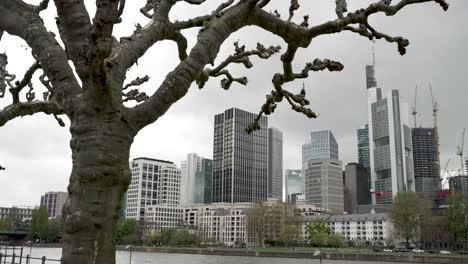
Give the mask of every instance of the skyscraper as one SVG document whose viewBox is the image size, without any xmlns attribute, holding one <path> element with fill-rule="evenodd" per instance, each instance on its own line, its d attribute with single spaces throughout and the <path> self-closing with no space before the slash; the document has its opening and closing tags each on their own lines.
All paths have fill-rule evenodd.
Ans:
<svg viewBox="0 0 468 264">
<path fill-rule="evenodd" d="M 365 199 L 369 201 L 365 202 L 361 202 L 357 204 L 367 204 L 371 203 L 371 195 L 370 191 L 371 187 L 370 161 L 369 133 L 369 125 L 367 124 L 357 130 L 357 136 L 358 146 L 357 144 L 358 152 L 358 160 L 359 166 L 354 166 L 350 167 L 352 173 L 356 172 L 357 181 L 360 185 L 367 181 L 367 185 L 365 193 L 369 198 Z M 365 190 L 361 185 L 359 189 Z"/>
<path fill-rule="evenodd" d="M 303 184 L 304 182 L 301 170 L 292 170 L 288 169 L 285 171 L 286 193 L 287 201 L 291 201 L 292 199 L 291 198 L 293 194 L 300 194 L 304 193 L 304 186 Z"/>
<path fill-rule="evenodd" d="M 196 172 L 201 170 L 202 162 L 203 158 L 198 155 L 199 154 L 193 153 L 189 153 L 186 160 L 182 161 L 181 166 L 181 182 L 180 205 L 190 205 L 194 203 L 195 190 Z"/>
<path fill-rule="evenodd" d="M 377 82 L 375 76 L 375 61 L 373 65 L 366 66 L 367 89 L 368 95 L 369 146 L 370 160 L 371 184 L 375 194 L 372 198 L 374 203 L 391 203 L 394 195 L 398 192 L 415 190 L 414 183 L 411 132 L 409 125 L 409 110 L 407 105 L 400 102 L 399 90 L 392 90 L 387 94 L 387 98 L 382 98 L 382 89 L 377 87 Z"/>
<path fill-rule="evenodd" d="M 61 215 L 63 207 L 68 197 L 68 193 L 66 192 L 48 192 L 41 196 L 40 206 L 46 206 L 47 208 L 48 213 L 48 217 L 56 217 Z"/>
<path fill-rule="evenodd" d="M 318 159 L 316 160 L 311 160 L 305 163 L 305 198 L 307 203 L 321 208 L 335 211 L 340 213 L 344 212 L 343 172 L 342 167 L 342 162 L 336 159 Z"/>
<path fill-rule="evenodd" d="M 268 131 L 268 194 L 268 198 L 274 198 L 282 201 L 283 191 L 283 136 L 282 132 L 275 128 L 269 128 Z"/>
<path fill-rule="evenodd" d="M 369 127 L 367 123 L 365 126 L 358 129 L 357 131 L 358 151 L 358 162 L 362 167 L 366 168 L 370 168 L 370 161 L 369 140 Z"/>
<path fill-rule="evenodd" d="M 215 116 L 214 121 L 213 175 L 213 202 L 225 202 L 229 203 L 265 201 L 267 197 L 268 182 L 267 175 L 268 155 L 267 157 L 268 145 L 268 126 L 267 117 L 263 116 L 259 119 L 260 129 L 249 134 L 244 130 L 256 119 L 256 114 L 235 108 L 231 108 Z"/>
<path fill-rule="evenodd" d="M 368 169 L 357 163 L 348 163 L 345 167 L 344 197 L 345 211 L 350 214 L 356 213 L 358 205 L 366 205 L 371 204 L 370 188 L 369 187 L 370 182 L 368 178 L 369 174 Z"/>
<path fill-rule="evenodd" d="M 132 176 L 131 182 L 127 191 L 126 219 L 135 219 L 141 222 L 144 221 L 145 211 L 146 207 L 152 205 L 163 205 L 176 206 L 180 204 L 180 194 L 181 172 L 173 162 L 149 158 L 141 157 L 133 160 L 130 164 L 130 168 Z"/>
<path fill-rule="evenodd" d="M 437 151 L 434 128 L 412 128 L 412 138 L 413 152 L 414 166 L 415 188 L 416 192 L 418 193 L 427 195 L 434 198 L 437 192 L 440 178 L 440 167 L 439 162 L 437 159 Z"/>
<path fill-rule="evenodd" d="M 202 159 L 201 164 L 201 169 L 196 172 L 195 177 L 194 199 L 194 203 L 201 204 L 210 204 L 212 201 L 212 167 L 213 161 L 209 159 Z"/>
<path fill-rule="evenodd" d="M 322 208 L 343 212 L 344 208 L 343 195 L 343 179 L 342 162 L 338 160 L 338 155 L 339 151 L 338 144 L 333 134 L 330 130 L 319 130 L 311 132 L 311 139 L 310 143 L 304 144 L 302 150 L 302 157 L 303 165 L 302 170 L 304 177 L 304 191 L 306 202 Z"/>
</svg>

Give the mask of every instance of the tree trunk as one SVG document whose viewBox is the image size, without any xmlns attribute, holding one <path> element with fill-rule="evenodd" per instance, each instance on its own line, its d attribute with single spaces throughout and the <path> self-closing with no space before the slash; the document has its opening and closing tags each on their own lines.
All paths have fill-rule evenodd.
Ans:
<svg viewBox="0 0 468 264">
<path fill-rule="evenodd" d="M 73 163 L 73 167 L 68 188 L 69 196 L 63 210 L 64 235 L 63 264 L 115 264 L 115 251 L 114 232 L 118 223 L 122 196 L 127 189 L 131 178 L 129 167 L 129 151 L 134 136 L 124 119 L 117 113 L 103 115 L 96 112 L 74 118 L 70 129 L 72 136 L 71 144 Z"/>
</svg>

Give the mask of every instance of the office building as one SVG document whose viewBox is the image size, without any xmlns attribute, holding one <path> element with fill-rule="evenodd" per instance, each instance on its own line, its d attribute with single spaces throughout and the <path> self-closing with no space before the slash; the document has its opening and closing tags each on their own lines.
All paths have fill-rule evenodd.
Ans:
<svg viewBox="0 0 468 264">
<path fill-rule="evenodd" d="M 386 98 L 383 97 L 382 89 L 377 87 L 377 82 L 375 76 L 375 64 L 366 66 L 367 87 L 368 99 L 368 114 L 369 142 L 371 185 L 374 195 L 372 197 L 373 203 L 391 203 L 396 192 L 415 191 L 411 136 L 411 131 L 409 127 L 409 111 L 408 106 L 400 101 L 399 90 L 392 90 L 388 92 Z"/>
<path fill-rule="evenodd" d="M 305 195 L 306 203 L 318 207 L 328 210 L 332 210 L 338 213 L 344 212 L 343 179 L 342 162 L 337 159 L 320 159 L 318 160 L 311 160 L 305 163 L 304 172 L 305 170 Z"/>
<path fill-rule="evenodd" d="M 146 207 L 154 205 L 177 206 L 180 204 L 181 171 L 176 166 L 173 162 L 149 158 L 141 157 L 133 160 L 130 165 L 132 176 L 131 182 L 127 192 L 126 219 L 134 219 L 140 222 L 140 224 L 144 224 L 145 212 Z"/>
<path fill-rule="evenodd" d="M 40 205 L 40 206 L 44 206 L 47 207 L 48 215 L 48 217 L 53 218 L 57 217 L 62 215 L 62 210 L 68 197 L 68 193 L 66 192 L 48 192 L 41 196 Z"/>
<path fill-rule="evenodd" d="M 267 180 L 268 146 L 268 126 L 267 117 L 263 116 L 259 119 L 260 129 L 249 134 L 244 130 L 256 119 L 256 114 L 251 113 L 235 108 L 231 108 L 220 114 L 215 115 L 214 122 L 213 174 L 213 202 L 235 203 L 242 202 L 252 202 L 267 201 L 268 178 Z"/>
<path fill-rule="evenodd" d="M 269 128 L 268 131 L 268 192 L 267 197 L 282 200 L 283 196 L 283 136 L 282 132 L 275 128 Z"/>
<path fill-rule="evenodd" d="M 438 159 L 436 141 L 434 132 L 434 128 L 412 128 L 412 137 L 413 155 L 414 167 L 415 189 L 418 194 L 426 195 L 426 196 L 434 198 L 436 196 L 438 189 L 440 177 L 440 167 Z"/>
<path fill-rule="evenodd" d="M 357 213 L 358 205 L 366 205 L 371 203 L 370 189 L 369 187 L 370 181 L 369 176 L 368 169 L 364 168 L 361 164 L 355 163 L 348 163 L 345 167 L 344 195 L 345 211 L 350 214 Z"/>
<path fill-rule="evenodd" d="M 298 194 L 302 194 L 304 191 L 304 184 L 303 186 L 304 181 L 302 175 L 302 171 L 300 170 L 293 170 L 287 169 L 285 172 L 285 180 L 286 184 L 285 185 L 287 201 L 292 201 L 293 195 L 297 196 Z"/>
<path fill-rule="evenodd" d="M 201 164 L 200 170 L 197 171 L 195 175 L 195 185 L 194 204 L 211 204 L 212 200 L 212 171 L 213 161 L 209 159 L 202 159 Z"/>
<path fill-rule="evenodd" d="M 201 170 L 202 162 L 204 158 L 195 153 L 189 153 L 187 156 L 187 160 L 182 161 L 181 166 L 181 184 L 180 205 L 190 205 L 194 203 L 195 191 L 196 173 Z"/>
</svg>

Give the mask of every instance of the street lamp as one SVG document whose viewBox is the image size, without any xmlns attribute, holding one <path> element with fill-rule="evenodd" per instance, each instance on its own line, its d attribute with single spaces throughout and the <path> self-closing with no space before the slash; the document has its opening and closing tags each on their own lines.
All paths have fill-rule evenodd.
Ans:
<svg viewBox="0 0 468 264">
<path fill-rule="evenodd" d="M 129 249 L 130 253 L 129 254 L 129 264 L 131 264 L 132 260 L 132 245 L 128 245 L 124 248 L 127 249 Z"/>
</svg>

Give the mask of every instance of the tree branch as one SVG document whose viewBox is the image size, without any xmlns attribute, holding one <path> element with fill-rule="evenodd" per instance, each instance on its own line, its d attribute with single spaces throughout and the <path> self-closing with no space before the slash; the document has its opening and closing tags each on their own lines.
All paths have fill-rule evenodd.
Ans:
<svg viewBox="0 0 468 264">
<path fill-rule="evenodd" d="M 143 84 L 144 83 L 149 81 L 149 77 L 150 76 L 146 75 L 142 78 L 137 77 L 135 80 L 134 80 L 128 84 L 123 87 L 123 90 L 125 90 L 130 87 L 133 86 L 138 86 Z"/>
<path fill-rule="evenodd" d="M 13 103 L 19 103 L 19 94 L 24 87 L 31 84 L 31 80 L 33 76 L 33 75 L 40 67 L 39 63 L 36 61 L 27 71 L 22 81 L 18 83 L 15 87 L 9 90 L 12 95 L 13 99 Z M 31 89 L 32 91 L 32 87 L 30 85 Z"/>
<path fill-rule="evenodd" d="M 302 113 L 310 118 L 316 118 L 317 114 L 310 109 L 306 107 L 310 102 L 305 98 L 306 92 L 304 86 L 300 93 L 296 95 L 286 90 L 282 87 L 284 83 L 298 79 L 307 78 L 309 71 L 321 71 L 327 69 L 330 71 L 340 71 L 344 68 L 341 63 L 329 60 L 324 60 L 316 59 L 311 63 L 307 63 L 301 73 L 291 73 L 289 78 L 285 73 L 281 74 L 279 73 L 275 74 L 272 81 L 275 89 L 270 93 L 272 94 L 266 96 L 266 101 L 261 108 L 261 109 L 255 120 L 246 128 L 246 132 L 250 133 L 260 128 L 259 120 L 264 114 L 269 115 L 273 113 L 277 107 L 277 103 L 281 102 L 285 98 L 291 106 L 294 111 Z M 288 63 L 287 61 L 282 63 Z"/>
<path fill-rule="evenodd" d="M 258 58 L 266 59 L 270 58 L 273 54 L 277 53 L 282 48 L 279 46 L 275 47 L 271 46 L 269 48 L 265 48 L 261 43 L 257 43 L 257 50 L 245 51 L 245 46 L 239 46 L 238 42 L 234 43 L 236 53 L 230 56 L 224 61 L 220 65 L 213 69 L 206 69 L 202 72 L 197 80 L 197 84 L 201 90 L 210 76 L 217 77 L 224 74 L 227 78 L 222 80 L 221 83 L 222 88 L 226 90 L 230 88 L 230 86 L 234 81 L 244 85 L 248 84 L 247 83 L 247 77 L 239 78 L 233 78 L 231 74 L 226 70 L 223 69 L 232 63 L 241 63 L 247 68 L 251 68 L 253 65 L 248 57 L 254 55 L 260 57 Z"/>
<path fill-rule="evenodd" d="M 56 21 L 61 38 L 65 45 L 68 55 L 73 62 L 79 76 L 85 79 L 86 75 L 86 56 L 89 46 L 89 33 L 92 27 L 89 15 L 83 0 L 54 0 L 57 11 L 58 17 Z"/>
<path fill-rule="evenodd" d="M 38 113 L 52 114 L 57 115 L 63 114 L 63 110 L 60 108 L 56 102 L 50 101 L 45 102 L 43 101 L 34 101 L 36 102 L 20 103 L 15 103 L 10 105 L 6 107 L 0 111 L 0 127 L 4 125 L 8 122 L 18 117 L 21 117 Z"/>
<path fill-rule="evenodd" d="M 228 7 L 231 6 L 234 1 L 235 0 L 229 0 L 225 2 L 224 2 L 217 7 L 211 14 L 197 17 L 190 19 L 186 21 L 175 22 L 173 27 L 177 30 L 178 30 L 196 27 L 202 27 L 207 25 L 213 18 L 221 15 L 223 11 L 224 10 Z"/>
<path fill-rule="evenodd" d="M 96 13 L 93 19 L 93 24 L 91 28 L 89 42 L 89 48 L 86 57 L 89 66 L 95 69 L 100 68 L 106 58 L 111 54 L 114 43 L 114 39 L 112 37 L 113 29 L 115 24 L 120 22 L 120 16 L 119 18 L 120 11 L 119 4 L 123 9 L 124 3 L 122 0 L 96 0 Z"/>
<path fill-rule="evenodd" d="M 68 113 L 73 111 L 73 100 L 81 91 L 80 87 L 68 63 L 68 56 L 55 39 L 53 34 L 47 31 L 42 20 L 35 11 L 33 6 L 26 4 L 22 1 L 18 0 L 2 0 L 0 3 L 0 30 L 4 30 L 10 34 L 24 39 L 32 49 L 33 56 L 40 62 L 42 69 L 47 73 L 54 88 L 57 102 Z"/>
<path fill-rule="evenodd" d="M 36 6 L 35 11 L 38 13 L 46 9 L 47 9 L 48 5 L 50 1 L 51 0 L 42 0 L 39 5 Z"/>
<path fill-rule="evenodd" d="M 229 35 L 249 23 L 245 14 L 251 11 L 251 7 L 248 2 L 242 2 L 225 11 L 223 15 L 213 17 L 203 31 L 199 33 L 197 42 L 186 59 L 181 62 L 173 71 L 168 74 L 163 82 L 153 95 L 145 102 L 136 106 L 129 110 L 129 120 L 136 129 L 140 129 L 156 120 L 168 110 L 170 106 L 186 94 L 192 82 L 198 78 L 202 72 L 205 65 L 214 61 L 219 51 L 220 46 Z"/>
</svg>

